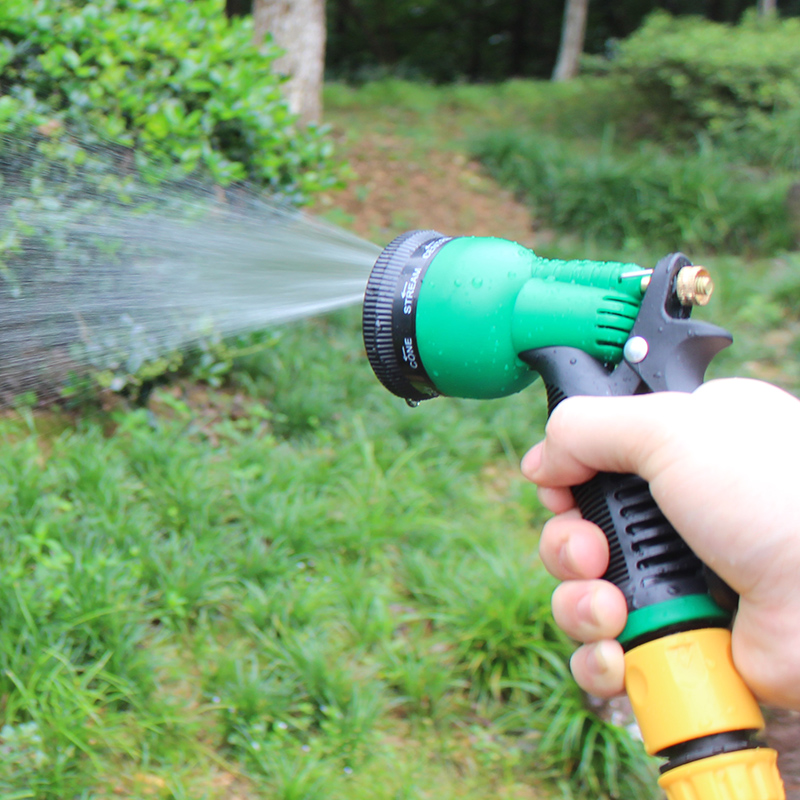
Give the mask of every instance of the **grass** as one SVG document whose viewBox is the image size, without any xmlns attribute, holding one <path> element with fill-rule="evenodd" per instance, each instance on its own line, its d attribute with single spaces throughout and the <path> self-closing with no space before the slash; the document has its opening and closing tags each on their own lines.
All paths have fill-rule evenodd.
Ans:
<svg viewBox="0 0 800 800">
<path fill-rule="evenodd" d="M 664 139 L 669 133 L 656 123 L 657 114 L 621 78 L 596 77 L 560 84 L 513 80 L 497 86 L 452 86 L 437 88 L 396 80 L 387 80 L 357 88 L 332 85 L 325 98 L 343 128 L 384 132 L 401 129 L 417 141 L 421 154 L 426 148 L 443 146 L 463 150 L 482 162 L 490 175 L 519 194 L 530 207 L 540 226 L 555 229 L 562 237 L 576 234 L 614 249 L 630 245 L 637 249 L 688 247 L 725 253 L 774 255 L 794 247 L 798 222 L 789 211 L 786 194 L 795 181 L 791 157 L 784 159 L 788 166 L 766 160 L 756 167 L 738 138 L 713 140 L 701 131 L 694 138 Z M 387 104 L 379 122 L 370 122 L 371 109 L 379 102 Z M 776 136 L 784 135 L 791 125 L 774 124 Z"/>
<path fill-rule="evenodd" d="M 328 119 L 355 133 L 353 125 L 359 120 L 370 131 L 403 131 L 404 135 L 443 146 L 457 147 L 488 128 L 523 128 L 593 135 L 624 112 L 632 113 L 630 98 L 620 94 L 608 81 L 598 79 L 554 84 L 523 80 L 510 80 L 501 84 L 481 85 L 459 84 L 434 87 L 426 84 L 396 79 L 386 79 L 356 87 L 340 84 L 330 84 L 325 87 L 324 101 Z M 377 107 L 381 109 L 380 116 L 373 113 Z"/>
<path fill-rule="evenodd" d="M 627 242 L 660 244 L 667 248 L 679 246 L 737 252 L 773 253 L 790 248 L 794 236 L 787 215 L 786 197 L 791 180 L 789 175 L 768 179 L 742 164 L 734 164 L 720 152 L 710 146 L 696 153 L 673 154 L 658 146 L 642 144 L 633 152 L 622 152 L 607 138 L 598 149 L 587 150 L 554 136 L 506 131 L 477 139 L 473 150 L 497 179 L 523 193 L 546 222 L 562 232 L 580 230 L 587 236 L 618 247 Z"/>
<path fill-rule="evenodd" d="M 239 360 L 226 386 L 216 389 L 184 383 L 156 390 L 148 409 L 124 408 L 69 417 L 19 410 L 0 419 L 0 613 L 5 631 L 0 643 L 0 798 L 208 798 L 295 800 L 472 798 L 647 797 L 653 786 L 652 767 L 626 732 L 598 719 L 567 674 L 568 644 L 555 628 L 548 611 L 552 583 L 535 560 L 536 534 L 546 515 L 518 473 L 518 459 L 543 431 L 546 401 L 536 386 L 519 396 L 487 403 L 439 399 L 412 411 L 378 386 L 362 354 L 357 309 L 279 330 L 269 348 Z M 484 125 L 538 119 L 544 127 L 603 116 L 599 101 L 582 117 L 577 89 L 524 84 L 436 89 L 397 83 L 391 89 L 330 87 L 328 101 L 337 124 L 412 128 L 420 146 L 466 147 L 466 121 L 485 108 Z M 720 295 L 703 315 L 735 330 L 738 345 L 714 366 L 715 374 L 774 375 L 789 388 L 800 388 L 798 334 L 796 256 L 772 259 L 712 258 Z M 632 252 L 596 252 L 596 244 L 575 236 L 554 239 L 547 255 L 631 258 Z M 650 265 L 663 253 L 639 249 L 634 259 Z"/>
<path fill-rule="evenodd" d="M 280 345 L 239 365 L 229 387 L 204 393 L 205 404 L 186 402 L 195 386 L 159 389 L 149 410 L 124 409 L 71 421 L 21 414 L 3 419 L 2 477 L 0 607 L 6 632 L 0 644 L 3 721 L 0 796 L 41 798 L 180 797 L 358 798 L 439 796 L 528 798 L 549 796 L 536 745 L 547 725 L 542 697 L 556 667 L 564 683 L 568 646 L 549 619 L 550 581 L 534 560 L 535 528 L 544 516 L 516 473 L 516 461 L 543 421 L 543 405 L 520 397 L 491 404 L 452 401 L 411 410 L 387 397 L 359 356 L 359 315 L 349 312 L 283 330 Z M 298 360 L 300 349 L 313 355 L 289 383 L 276 382 L 276 359 Z M 580 762 L 581 736 L 559 767 L 562 777 Z M 338 378 L 326 390 L 318 364 L 339 364 Z M 203 412 L 233 405 L 244 411 L 208 419 Z M 608 727 L 592 718 L 591 729 Z"/>
</svg>

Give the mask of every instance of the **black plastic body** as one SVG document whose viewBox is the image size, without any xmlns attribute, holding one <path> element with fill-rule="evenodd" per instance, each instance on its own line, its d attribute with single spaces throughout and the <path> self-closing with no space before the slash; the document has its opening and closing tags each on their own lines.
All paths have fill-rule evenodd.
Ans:
<svg viewBox="0 0 800 800">
<path fill-rule="evenodd" d="M 731 343 L 731 336 L 721 328 L 689 319 L 689 311 L 676 300 L 675 281 L 679 270 L 691 263 L 682 254 L 673 254 L 660 261 L 654 271 L 631 335 L 644 338 L 648 347 L 646 356 L 638 365 L 623 360 L 615 369 L 610 369 L 582 351 L 564 347 L 542 348 L 521 353 L 520 357 L 542 376 L 547 388 L 550 414 L 564 398 L 578 395 L 619 396 L 670 390 L 691 391 L 701 384 L 708 365 L 715 354 Z M 587 483 L 573 488 L 575 499 L 584 517 L 596 523 L 604 532 L 609 542 L 610 562 L 605 577 L 621 589 L 630 612 L 682 596 L 709 593 L 712 587 L 706 569 L 666 519 L 655 502 L 645 481 L 634 475 L 601 473 Z M 669 631 L 658 631 L 651 638 L 664 635 Z"/>
</svg>

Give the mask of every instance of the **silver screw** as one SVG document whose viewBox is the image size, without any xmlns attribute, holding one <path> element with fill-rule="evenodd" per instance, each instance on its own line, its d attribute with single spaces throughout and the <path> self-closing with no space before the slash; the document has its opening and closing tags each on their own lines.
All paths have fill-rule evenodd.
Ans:
<svg viewBox="0 0 800 800">
<path fill-rule="evenodd" d="M 623 353 L 624 357 L 629 363 L 636 364 L 640 363 L 647 357 L 649 350 L 649 346 L 647 340 L 640 336 L 634 336 L 629 339 L 624 346 Z"/>
</svg>

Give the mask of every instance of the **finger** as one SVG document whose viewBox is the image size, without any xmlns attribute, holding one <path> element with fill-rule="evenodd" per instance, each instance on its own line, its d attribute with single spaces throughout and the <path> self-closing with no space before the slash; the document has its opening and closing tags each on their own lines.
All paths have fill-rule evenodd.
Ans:
<svg viewBox="0 0 800 800">
<path fill-rule="evenodd" d="M 608 544 L 604 534 L 596 525 L 580 518 L 578 510 L 571 510 L 548 521 L 543 527 L 539 544 L 539 554 L 546 569 L 555 577 L 561 580 L 588 579 L 600 578 L 605 572 L 608 566 L 609 554 Z"/>
<path fill-rule="evenodd" d="M 592 695 L 603 698 L 609 698 L 623 693 L 625 666 L 622 646 L 616 640 L 603 640 L 595 643 L 584 645 L 577 649 L 570 660 L 570 667 L 575 680 L 582 689 Z"/>
<path fill-rule="evenodd" d="M 527 452 L 522 458 L 520 466 L 522 472 L 527 478 L 539 468 L 541 462 L 542 450 L 544 446 L 544 441 L 538 443 Z"/>
<path fill-rule="evenodd" d="M 681 418 L 680 410 L 691 396 L 678 393 L 661 392 L 627 397 L 573 397 L 562 402 L 554 411 L 547 425 L 545 441 L 532 448 L 523 459 L 522 468 L 525 476 L 539 485 L 553 487 L 574 486 L 589 480 L 597 471 L 632 472 L 648 479 L 651 458 L 674 434 L 674 421 Z"/>
<path fill-rule="evenodd" d="M 560 514 L 574 508 L 576 504 L 571 491 L 566 488 L 538 487 L 537 492 L 539 500 L 544 507 L 553 513 Z"/>
<path fill-rule="evenodd" d="M 575 506 L 575 501 L 570 489 L 564 488 L 544 487 L 540 486 L 537 491 L 538 497 L 543 506 L 554 513 L 562 513 Z M 523 475 L 529 477 L 539 468 L 544 441 L 530 449 L 523 458 L 520 465 Z"/>
<path fill-rule="evenodd" d="M 570 637 L 584 643 L 614 638 L 622 632 L 627 619 L 627 606 L 622 592 L 612 584 L 603 580 L 571 580 L 559 585 L 555 590 L 552 597 L 552 611 L 557 625 Z"/>
</svg>

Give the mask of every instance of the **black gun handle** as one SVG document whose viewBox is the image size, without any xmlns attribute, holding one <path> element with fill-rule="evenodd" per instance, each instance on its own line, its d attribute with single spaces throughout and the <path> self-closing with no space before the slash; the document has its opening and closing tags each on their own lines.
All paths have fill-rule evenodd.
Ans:
<svg viewBox="0 0 800 800">
<path fill-rule="evenodd" d="M 646 481 L 637 475 L 601 472 L 584 484 L 572 487 L 573 496 L 584 518 L 598 525 L 606 536 L 609 547 L 609 565 L 603 577 L 618 587 L 624 595 L 629 613 L 661 604 L 671 604 L 672 614 L 664 615 L 664 626 L 650 624 L 645 631 L 625 631 L 621 640 L 626 649 L 637 645 L 650 638 L 700 626 L 726 626 L 729 620 L 729 612 L 735 608 L 737 597 L 692 551 L 665 516 L 653 498 Z M 566 396 L 559 386 L 547 385 L 549 415 Z M 696 600 L 689 605 L 690 612 L 671 601 L 690 597 Z"/>
<path fill-rule="evenodd" d="M 670 613 L 656 615 L 664 618 L 666 630 L 701 624 L 725 625 L 737 600 L 736 595 L 699 560 L 665 517 L 654 500 L 645 481 L 634 475 L 600 473 L 583 485 L 571 488 L 583 517 L 598 525 L 607 537 L 610 553 L 609 567 L 604 577 L 619 587 L 625 597 L 629 613 L 653 606 L 669 603 Z M 564 399 L 577 395 L 606 396 L 632 395 L 643 388 L 639 376 L 629 370 L 619 368 L 613 372 L 584 352 L 572 348 L 558 347 L 527 351 L 520 356 L 542 375 L 547 391 L 549 415 Z M 647 633 L 655 636 L 652 619 L 650 615 Z M 674 602 L 689 597 L 696 599 L 691 602 Z M 628 647 L 624 636 L 620 639 Z"/>
</svg>

